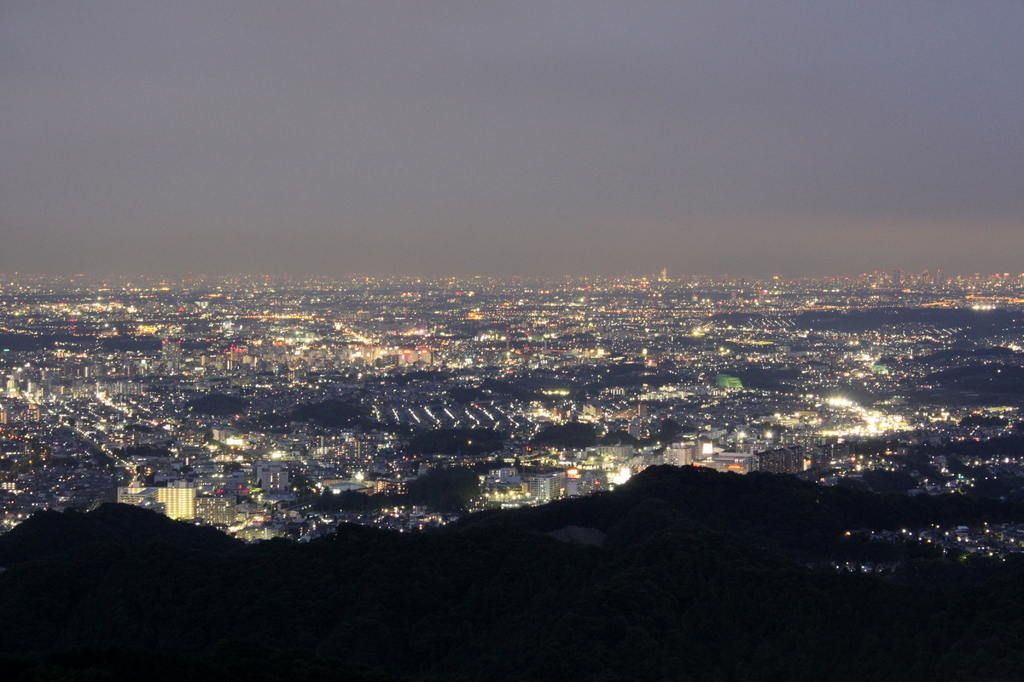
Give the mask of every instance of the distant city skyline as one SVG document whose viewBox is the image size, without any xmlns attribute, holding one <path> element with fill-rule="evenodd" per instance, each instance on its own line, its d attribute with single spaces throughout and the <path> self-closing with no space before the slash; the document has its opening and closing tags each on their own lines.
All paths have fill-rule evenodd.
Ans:
<svg viewBox="0 0 1024 682">
<path fill-rule="evenodd" d="M 718 273 L 673 272 L 663 268 L 656 272 L 630 272 L 618 274 L 594 273 L 554 275 L 456 274 L 420 275 L 390 274 L 378 275 L 356 272 L 327 275 L 305 272 L 229 272 L 223 273 L 191 272 L 166 275 L 155 273 L 57 273 L 12 271 L 0 271 L 0 287 L 6 278 L 15 282 L 38 281 L 52 284 L 81 282 L 87 285 L 96 285 L 103 282 L 124 284 L 133 280 L 139 283 L 184 283 L 252 281 L 309 283 L 319 281 L 337 283 L 343 285 L 362 281 L 383 282 L 466 283 L 481 280 L 489 283 L 538 282 L 555 283 L 559 281 L 607 283 L 618 282 L 684 283 L 766 284 L 780 282 L 796 284 L 841 280 L 853 283 L 864 281 L 875 283 L 925 282 L 940 284 L 958 281 L 993 280 L 1016 283 L 1024 282 L 1024 272 L 963 272 L 929 269 L 914 271 L 898 268 L 855 273 L 829 273 L 813 276 L 754 275 L 740 272 Z"/>
<path fill-rule="evenodd" d="M 820 277 L 885 271 L 1019 274 L 1024 238 L 1024 68 L 1024 5 L 1013 2 L 808 5 L 790 2 L 654 3 L 627 7 L 617 3 L 518 2 L 486 7 L 471 3 L 338 3 L 300 6 L 258 2 L 186 3 L 158 6 L 106 3 L 6 3 L 0 9 L 0 272 L 178 277 L 191 273 L 313 276 L 655 276 L 665 267 L 670 275 Z"/>
</svg>

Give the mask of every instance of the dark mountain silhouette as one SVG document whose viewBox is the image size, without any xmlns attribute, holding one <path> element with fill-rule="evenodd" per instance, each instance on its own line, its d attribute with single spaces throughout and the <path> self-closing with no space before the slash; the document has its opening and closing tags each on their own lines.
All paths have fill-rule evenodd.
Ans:
<svg viewBox="0 0 1024 682">
<path fill-rule="evenodd" d="M 175 521 L 151 511 L 128 505 L 104 504 L 93 511 L 85 514 L 72 510 L 61 512 L 47 510 L 39 512 L 0 537 L 0 567 L 52 557 L 62 557 L 77 549 L 96 544 L 106 544 L 128 547 L 154 542 L 160 542 L 182 548 L 210 551 L 223 551 L 242 544 L 223 533 L 212 528 L 195 526 Z"/>
<path fill-rule="evenodd" d="M 850 550 L 832 535 L 848 527 L 879 527 L 894 520 L 1004 521 L 1019 518 L 1021 507 L 956 498 L 911 499 L 821 488 L 781 476 L 740 476 L 658 466 L 610 493 L 520 511 L 473 516 L 438 533 L 401 535 L 352 525 L 304 545 L 277 540 L 248 546 L 206 542 L 205 530 L 115 506 L 87 514 L 45 514 L 0 539 L 6 570 L 0 576 L 0 619 L 8 626 L 0 643 L 0 673 L 30 679 L 127 679 L 144 661 L 147 678 L 213 677 L 224 680 L 302 679 L 509 680 L 851 680 L 1016 679 L 1024 653 L 1024 578 L 1009 570 L 986 582 L 956 588 L 901 584 L 876 577 L 807 569 L 790 559 Z M 112 539 L 136 515 L 148 538 Z M 906 559 L 943 567 L 945 559 L 921 554 Z M 605 539 L 600 546 L 556 540 L 553 531 L 563 538 Z M 80 528 L 96 541 L 69 542 Z M 47 546 L 59 543 L 50 553 L 18 548 Z"/>
</svg>

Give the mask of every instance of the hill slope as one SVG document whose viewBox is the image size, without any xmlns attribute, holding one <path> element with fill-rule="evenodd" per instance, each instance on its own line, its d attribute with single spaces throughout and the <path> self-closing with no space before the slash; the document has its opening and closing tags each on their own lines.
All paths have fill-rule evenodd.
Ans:
<svg viewBox="0 0 1024 682">
<path fill-rule="evenodd" d="M 656 468 L 612 493 L 516 513 L 486 515 L 443 533 L 406 535 L 347 526 L 331 537 L 301 545 L 279 541 L 215 550 L 165 543 L 97 544 L 9 566 L 0 577 L 0 619 L 11 626 L 0 641 L 0 656 L 39 656 L 44 663 L 26 671 L 36 679 L 118 669 L 140 651 L 151 660 L 172 662 L 146 670 L 155 679 L 189 673 L 225 679 L 275 679 L 304 671 L 313 677 L 478 680 L 606 679 L 675 680 L 1015 679 L 1024 651 L 1024 580 L 1013 576 L 992 584 L 954 590 L 908 587 L 866 576 L 809 572 L 767 546 L 804 550 L 806 532 L 874 516 L 868 499 L 819 489 L 780 477 L 741 477 Z M 561 542 L 544 533 L 570 523 L 608 533 L 605 547 Z M 23 532 L 41 543 L 55 528 L 38 524 Z M 875 498 L 900 514 L 920 513 L 916 506 Z M 806 525 L 803 516 L 846 514 L 839 520 Z M 956 514 L 960 502 L 939 500 L 937 513 Z M 776 523 L 793 527 L 786 533 L 771 531 Z M 987 512 L 1017 513 L 1012 506 Z"/>
<path fill-rule="evenodd" d="M 79 548 L 94 544 L 110 544 L 127 547 L 157 541 L 184 548 L 212 551 L 225 551 L 241 543 L 214 529 L 178 522 L 144 509 L 128 505 L 104 504 L 89 513 L 81 513 L 70 509 L 63 512 L 47 510 L 39 512 L 0 537 L 0 567 L 50 557 L 59 557 Z"/>
<path fill-rule="evenodd" d="M 1024 522 L 1024 505 L 958 495 L 908 497 L 896 494 L 878 494 L 839 487 L 823 487 L 791 476 L 760 473 L 746 475 L 720 474 L 704 467 L 651 467 L 611 493 L 560 501 L 538 507 L 471 515 L 458 524 L 458 529 L 495 524 L 516 524 L 546 533 L 568 525 L 590 526 L 609 534 L 605 544 L 622 547 L 654 530 L 682 521 L 740 535 L 759 545 L 803 559 L 825 559 L 843 547 L 846 530 L 920 528 L 935 524 L 942 526 L 979 525 L 985 522 Z"/>
</svg>

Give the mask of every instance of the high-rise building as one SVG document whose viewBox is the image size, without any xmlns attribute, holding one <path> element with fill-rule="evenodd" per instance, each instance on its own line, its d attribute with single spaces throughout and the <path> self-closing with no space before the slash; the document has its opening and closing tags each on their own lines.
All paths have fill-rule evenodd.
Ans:
<svg viewBox="0 0 1024 682">
<path fill-rule="evenodd" d="M 628 432 L 633 438 L 642 439 L 648 437 L 650 433 L 649 431 L 648 420 L 642 417 L 635 417 L 629 421 Z"/>
<path fill-rule="evenodd" d="M 804 470 L 804 448 L 798 445 L 788 445 L 790 446 L 777 447 L 756 453 L 756 470 L 772 473 L 797 473 Z"/>
<path fill-rule="evenodd" d="M 551 472 L 553 473 L 539 474 L 532 477 L 528 480 L 529 492 L 532 497 L 538 500 L 549 501 L 558 499 L 564 496 L 566 485 L 566 476 L 564 472 Z"/>
<path fill-rule="evenodd" d="M 195 498 L 195 515 L 208 524 L 226 526 L 235 524 L 237 514 L 235 498 L 231 497 L 217 497 L 204 496 Z"/>
<path fill-rule="evenodd" d="M 166 487 L 145 487 L 140 480 L 125 487 L 118 487 L 117 502 L 123 504 L 128 504 L 149 508 L 164 514 L 173 519 L 188 520 L 195 518 L 195 510 L 196 490 L 193 484 L 183 481 L 173 481 Z"/>
<path fill-rule="evenodd" d="M 182 359 L 182 352 L 180 340 L 164 339 L 161 346 L 162 354 L 162 358 L 167 367 L 168 371 L 177 371 L 180 367 Z"/>
<path fill-rule="evenodd" d="M 117 503 L 142 507 L 163 514 L 167 513 L 165 505 L 157 500 L 156 495 L 159 488 L 153 487 L 146 487 L 140 479 L 131 483 L 125 487 L 119 487 L 117 491 Z"/>
<path fill-rule="evenodd" d="M 688 466 L 693 464 L 695 460 L 695 455 L 696 445 L 692 444 L 678 443 L 672 443 L 666 449 L 664 453 L 664 463 L 675 466 Z"/>
<path fill-rule="evenodd" d="M 283 492 L 287 492 L 289 488 L 289 472 L 287 466 L 280 462 L 272 462 L 264 461 L 258 463 L 256 469 L 257 479 L 260 487 L 266 492 L 274 493 Z"/>
<path fill-rule="evenodd" d="M 157 488 L 156 500 L 165 506 L 165 514 L 172 519 L 189 520 L 195 518 L 196 500 L 196 488 L 191 484 L 184 481 L 176 481 L 171 483 L 166 487 Z"/>
</svg>

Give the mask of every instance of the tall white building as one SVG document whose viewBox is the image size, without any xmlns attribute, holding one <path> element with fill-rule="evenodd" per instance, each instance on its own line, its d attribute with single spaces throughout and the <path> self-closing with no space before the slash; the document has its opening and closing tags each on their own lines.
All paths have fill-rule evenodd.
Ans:
<svg viewBox="0 0 1024 682">
<path fill-rule="evenodd" d="M 266 492 L 272 493 L 285 492 L 289 491 L 289 472 L 286 464 L 279 462 L 262 461 L 257 464 L 256 471 L 257 479 L 261 488 Z"/>
<path fill-rule="evenodd" d="M 530 496 L 538 500 L 549 501 L 563 497 L 565 492 L 567 479 L 564 472 L 553 472 L 545 474 L 538 474 L 529 479 L 528 483 Z"/>
<path fill-rule="evenodd" d="M 134 483 L 127 487 L 118 487 L 117 503 L 146 507 L 164 514 L 172 519 L 183 520 L 191 520 L 195 518 L 195 508 L 196 490 L 193 484 L 183 481 L 175 481 L 166 487 L 145 487 L 139 482 Z"/>
<path fill-rule="evenodd" d="M 696 445 L 683 443 L 672 443 L 666 449 L 664 453 L 664 460 L 665 464 L 677 466 L 688 466 L 693 464 L 695 460 Z"/>
<path fill-rule="evenodd" d="M 165 514 L 172 519 L 185 520 L 191 520 L 195 518 L 195 508 L 196 490 L 193 485 L 185 481 L 174 481 L 166 487 L 157 488 L 157 501 L 165 506 Z"/>
</svg>

